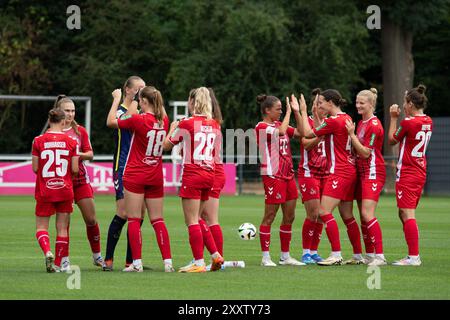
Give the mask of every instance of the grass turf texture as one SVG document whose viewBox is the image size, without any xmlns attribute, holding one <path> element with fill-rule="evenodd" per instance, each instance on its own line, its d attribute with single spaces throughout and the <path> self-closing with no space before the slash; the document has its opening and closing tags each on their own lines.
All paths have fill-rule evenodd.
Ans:
<svg viewBox="0 0 450 320">
<path fill-rule="evenodd" d="M 120 271 L 124 265 L 126 245 L 126 227 L 116 249 L 114 272 L 102 272 L 100 268 L 93 266 L 84 224 L 78 208 L 74 210 L 71 223 L 70 246 L 70 257 L 72 265 L 78 265 L 81 270 L 81 290 L 68 290 L 66 284 L 69 274 L 49 274 L 45 272 L 44 258 L 35 238 L 34 199 L 30 197 L 0 197 L 0 299 L 233 299 L 424 299 L 450 299 L 450 271 L 448 267 L 450 254 L 449 216 L 450 198 L 423 198 L 418 208 L 418 222 L 420 231 L 421 267 L 403 267 L 387 266 L 381 267 L 381 290 L 368 290 L 367 279 L 372 275 L 367 272 L 367 266 L 340 266 L 330 267 L 308 266 L 301 267 L 281 266 L 266 268 L 260 266 L 261 253 L 258 238 L 254 241 L 243 241 L 237 237 L 237 227 L 244 222 L 250 222 L 258 227 L 262 216 L 264 200 L 261 196 L 222 197 L 220 219 L 224 235 L 225 260 L 245 260 L 246 269 L 232 268 L 213 273 L 197 274 L 163 273 L 163 266 L 153 230 L 146 217 L 143 227 L 143 264 L 153 269 L 142 273 L 127 274 Z M 390 262 L 405 256 L 407 249 L 397 211 L 394 197 L 382 196 L 377 212 L 383 233 L 386 259 Z M 170 237 L 174 265 L 177 269 L 191 260 L 187 229 L 184 224 L 180 200 L 176 197 L 166 197 L 164 214 Z M 107 230 L 114 213 L 115 203 L 113 196 L 97 196 L 95 200 L 102 238 L 102 251 L 105 255 Z M 299 201 L 297 209 L 297 216 L 293 226 L 293 236 L 291 244 L 291 254 L 299 260 L 301 253 L 301 228 L 305 215 L 304 209 Z M 272 226 L 271 257 L 277 262 L 280 254 L 279 229 L 281 211 Z M 351 257 L 351 247 L 342 220 L 335 214 L 339 225 L 344 259 Z M 330 246 L 324 231 L 318 252 L 324 257 L 329 256 Z M 52 251 L 55 244 L 54 216 L 51 218 L 50 236 Z M 205 258 L 209 256 L 205 250 Z"/>
</svg>

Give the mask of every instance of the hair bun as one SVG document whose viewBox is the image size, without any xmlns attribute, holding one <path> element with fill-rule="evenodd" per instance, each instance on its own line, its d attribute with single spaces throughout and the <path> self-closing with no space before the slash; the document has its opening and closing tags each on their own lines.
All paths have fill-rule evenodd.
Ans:
<svg viewBox="0 0 450 320">
<path fill-rule="evenodd" d="M 370 88 L 370 90 L 373 94 L 377 95 L 377 93 L 378 93 L 376 88 Z"/>
<path fill-rule="evenodd" d="M 426 86 L 422 84 L 420 84 L 417 86 L 417 90 L 420 94 L 424 94 L 426 90 Z"/>
<path fill-rule="evenodd" d="M 345 99 L 341 98 L 339 101 L 339 105 L 341 108 L 346 106 L 347 105 L 347 101 Z"/>
<path fill-rule="evenodd" d="M 313 96 L 318 95 L 322 94 L 321 93 L 321 89 L 320 88 L 316 88 L 312 90 L 312 94 Z"/>
<path fill-rule="evenodd" d="M 267 95 L 263 94 L 259 94 L 261 95 L 258 95 L 256 99 L 258 101 L 256 102 L 260 104 L 264 102 L 265 99 L 266 101 Z"/>
</svg>

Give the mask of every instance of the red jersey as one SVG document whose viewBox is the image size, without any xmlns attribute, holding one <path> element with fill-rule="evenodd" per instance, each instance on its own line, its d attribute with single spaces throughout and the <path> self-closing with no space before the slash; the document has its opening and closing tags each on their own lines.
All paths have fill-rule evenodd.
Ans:
<svg viewBox="0 0 450 320">
<path fill-rule="evenodd" d="M 72 127 L 63 130 L 64 133 L 72 138 L 77 141 L 79 152 L 85 153 L 93 150 L 90 142 L 88 134 L 85 128 L 78 124 L 77 128 L 79 132 L 79 136 Z M 79 174 L 73 178 L 73 184 L 76 188 L 76 186 L 90 183 L 90 179 L 86 168 L 83 160 L 80 157 L 79 162 Z"/>
<path fill-rule="evenodd" d="M 168 132 L 169 120 L 167 116 L 164 117 L 162 125 L 159 123 L 154 114 L 149 112 L 147 113 L 122 116 L 118 121 L 118 127 L 121 129 L 126 129 L 133 132 L 130 145 L 130 148 L 124 170 L 123 179 L 133 181 L 133 183 L 149 185 L 163 184 L 162 156 L 163 150 L 163 143 Z"/>
<path fill-rule="evenodd" d="M 207 119 L 207 117 L 203 115 L 193 115 L 192 117 L 186 118 L 180 121 L 178 126 L 169 139 L 170 142 L 175 145 L 183 141 L 183 172 L 201 169 L 209 171 L 215 171 L 215 156 L 219 154 L 220 143 L 218 142 L 221 138 L 220 126 L 214 119 Z"/>
<path fill-rule="evenodd" d="M 320 143 L 308 151 L 304 147 L 302 143 L 300 143 L 300 153 L 302 157 L 298 167 L 298 175 L 304 177 L 323 177 L 329 174 L 328 170 L 327 161 L 327 155 L 325 147 L 325 140 L 322 140 Z M 314 127 L 314 122 L 312 118 L 308 116 L 308 120 L 311 127 Z"/>
<path fill-rule="evenodd" d="M 358 176 L 362 179 L 376 180 L 378 176 L 385 177 L 386 173 L 385 165 L 382 151 L 384 136 L 384 129 L 379 119 L 375 115 L 369 119 L 364 121 L 362 119 L 358 124 L 356 133 L 358 138 L 362 145 L 372 150 L 369 158 L 365 159 L 361 158 L 359 155 L 356 155 L 356 161 Z"/>
<path fill-rule="evenodd" d="M 426 115 L 421 115 L 403 119 L 398 129 L 394 135 L 394 139 L 400 142 L 400 149 L 399 158 L 397 166 L 397 181 L 406 176 L 411 177 L 415 180 L 426 180 L 426 158 L 425 153 L 432 134 L 432 119 Z"/>
<path fill-rule="evenodd" d="M 294 174 L 292 157 L 289 139 L 294 136 L 295 129 L 292 127 L 288 127 L 285 135 L 280 136 L 277 129 L 281 126 L 281 121 L 276 121 L 271 124 L 264 122 L 260 122 L 255 126 L 257 142 L 261 156 L 261 174 L 283 179 L 289 179 L 293 178 Z"/>
<path fill-rule="evenodd" d="M 347 120 L 352 121 L 352 118 L 348 115 L 344 113 L 338 113 L 337 115 L 326 118 L 322 124 L 313 130 L 316 136 L 320 137 L 321 136 L 326 135 L 326 144 L 329 173 L 339 176 L 347 177 L 350 175 L 356 175 L 355 157 L 352 153 L 351 140 L 348 134 L 348 132 L 345 126 Z"/>
<path fill-rule="evenodd" d="M 77 142 L 62 132 L 57 132 L 47 131 L 46 133 L 35 138 L 32 145 L 32 155 L 39 158 L 36 184 L 35 191 L 35 199 L 44 202 L 57 202 L 70 200 L 74 200 L 73 186 L 72 181 L 71 162 L 73 157 L 78 157 Z"/>
</svg>

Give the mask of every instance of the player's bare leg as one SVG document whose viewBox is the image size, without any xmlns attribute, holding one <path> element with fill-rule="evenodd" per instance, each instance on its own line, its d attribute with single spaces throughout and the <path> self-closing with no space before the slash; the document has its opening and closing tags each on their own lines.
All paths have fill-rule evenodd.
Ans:
<svg viewBox="0 0 450 320">
<path fill-rule="evenodd" d="M 101 240 L 100 235 L 100 231 L 96 217 L 95 206 L 93 198 L 85 198 L 78 201 L 77 204 L 82 214 L 83 218 L 85 222 L 87 234 L 93 256 L 93 261 L 94 265 L 102 267 L 104 262 L 101 253 L 101 247 L 100 242 Z"/>
<path fill-rule="evenodd" d="M 279 263 L 281 265 L 286 265 L 301 266 L 305 264 L 295 259 L 290 256 L 290 244 L 292 236 L 292 225 L 295 219 L 295 211 L 297 199 L 293 199 L 281 204 L 282 211 L 283 215 L 282 220 L 280 227 L 280 235 L 281 251 Z"/>
<path fill-rule="evenodd" d="M 318 263 L 318 265 L 323 265 L 327 266 L 332 265 L 340 265 L 343 261 L 341 253 L 341 249 L 339 231 L 336 220 L 333 216 L 332 212 L 339 204 L 341 200 L 332 197 L 326 196 L 322 196 L 321 201 L 321 207 L 319 211 L 319 217 L 325 225 L 326 231 L 327 236 L 331 244 L 331 255 L 326 259 Z"/>
<path fill-rule="evenodd" d="M 399 208 L 399 217 L 403 224 L 403 229 L 408 247 L 408 256 L 400 260 L 393 262 L 393 265 L 400 266 L 420 266 L 421 262 L 419 254 L 419 234 L 418 227 L 416 222 L 415 213 L 415 209 Z"/>
<path fill-rule="evenodd" d="M 265 210 L 263 218 L 259 229 L 261 250 L 262 250 L 262 259 L 261 266 L 268 266 L 272 267 L 277 265 L 271 260 L 270 253 L 270 236 L 271 226 L 276 216 L 278 210 L 281 204 L 265 204 Z"/>
<path fill-rule="evenodd" d="M 171 254 L 169 235 L 163 217 L 163 198 L 146 198 L 145 201 L 146 206 L 149 216 L 150 221 L 155 232 L 156 237 L 164 263 L 164 268 L 165 272 L 174 272 L 173 264 Z"/>
</svg>

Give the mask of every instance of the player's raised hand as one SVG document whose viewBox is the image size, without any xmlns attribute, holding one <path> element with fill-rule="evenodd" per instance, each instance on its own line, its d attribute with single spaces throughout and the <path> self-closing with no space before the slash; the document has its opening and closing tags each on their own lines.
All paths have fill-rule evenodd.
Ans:
<svg viewBox="0 0 450 320">
<path fill-rule="evenodd" d="M 288 97 L 286 97 L 286 113 L 290 113 L 292 111 L 290 102 Z"/>
<path fill-rule="evenodd" d="M 301 94 L 300 97 L 300 107 L 301 113 L 307 115 L 307 107 L 305 99 L 303 94 Z"/>
<path fill-rule="evenodd" d="M 300 108 L 298 100 L 295 96 L 296 95 L 292 94 L 291 97 L 290 101 L 291 107 L 294 112 L 300 112 Z"/>
<path fill-rule="evenodd" d="M 115 89 L 112 93 L 113 99 L 116 100 L 120 100 L 122 96 L 122 92 L 120 88 L 119 89 Z"/>
<path fill-rule="evenodd" d="M 355 126 L 354 122 L 348 119 L 346 121 L 346 125 L 345 125 L 349 135 L 354 135 L 355 130 Z"/>
<path fill-rule="evenodd" d="M 398 118 L 400 114 L 400 107 L 396 104 L 394 104 L 390 106 L 390 114 L 391 118 Z"/>
</svg>

